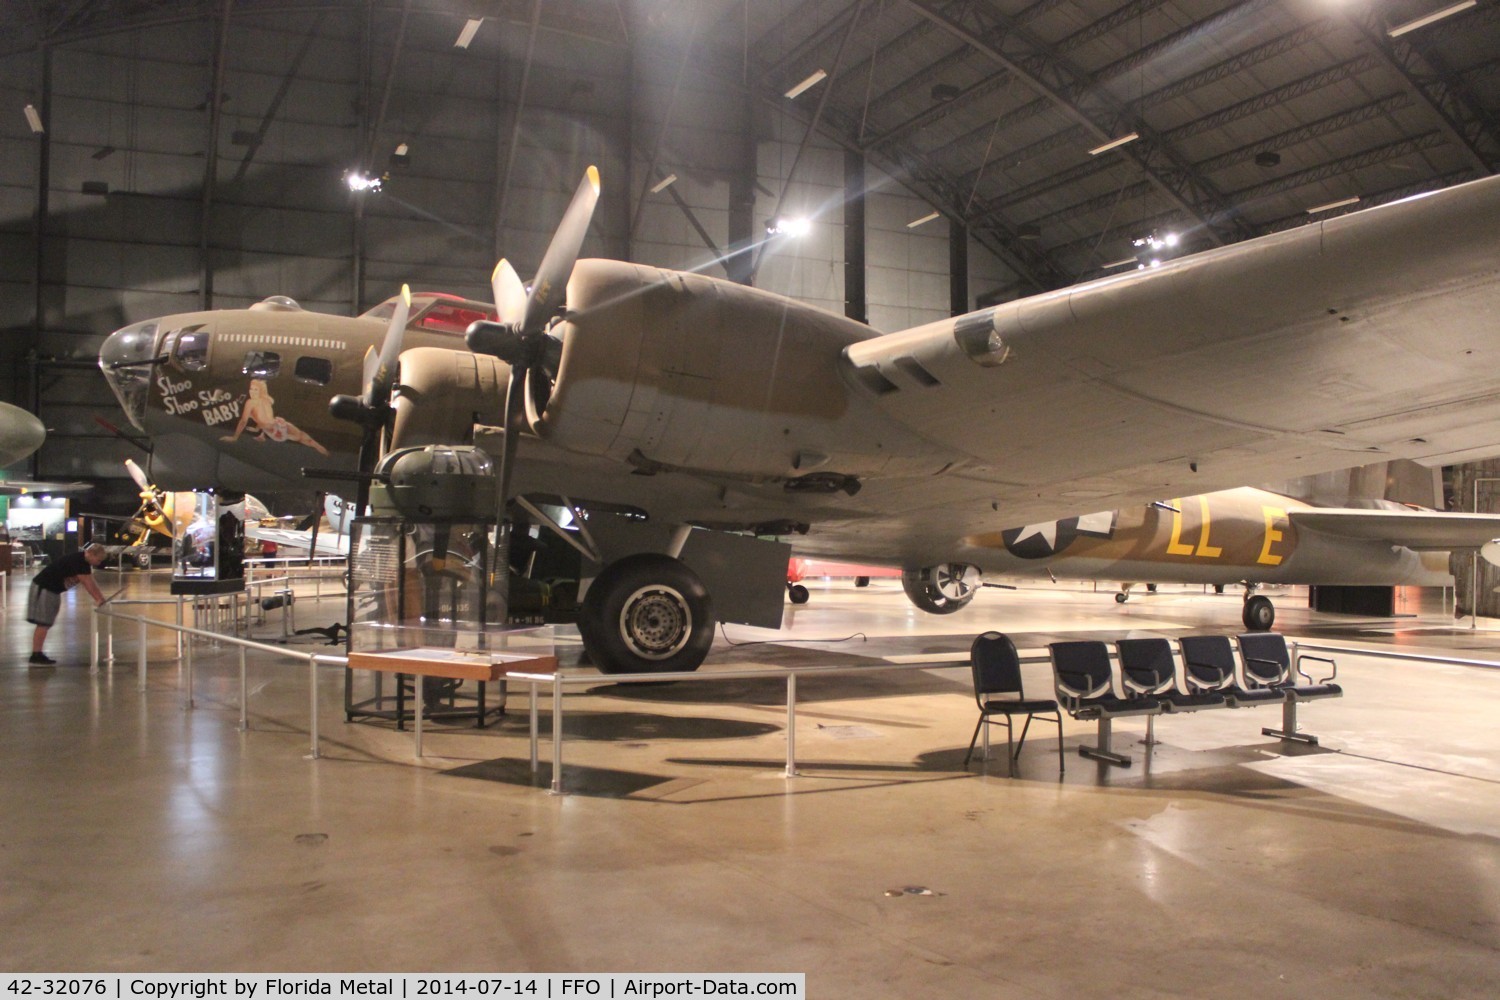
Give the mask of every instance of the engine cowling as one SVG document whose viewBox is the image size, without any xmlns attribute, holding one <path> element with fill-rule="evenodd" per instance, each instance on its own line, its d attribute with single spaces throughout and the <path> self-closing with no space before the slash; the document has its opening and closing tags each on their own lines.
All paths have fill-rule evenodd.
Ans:
<svg viewBox="0 0 1500 1000">
<path fill-rule="evenodd" d="M 401 352 L 398 389 L 392 403 L 395 412 L 391 448 L 437 444 L 465 444 L 472 441 L 474 423 L 499 424 L 503 422 L 503 407 L 510 368 L 498 359 L 461 350 L 421 347 Z"/>
<path fill-rule="evenodd" d="M 662 469 L 707 470 L 737 476 L 796 479 L 816 470 L 848 480 L 895 472 L 935 473 L 949 460 L 851 394 L 840 365 L 844 346 L 872 335 L 871 329 L 847 318 L 730 282 L 616 261 L 582 260 L 576 266 L 568 289 L 568 313 L 552 330 L 562 345 L 551 393 L 539 398 L 536 385 L 528 386 L 528 413 L 539 436 L 564 449 Z"/>
<path fill-rule="evenodd" d="M 982 572 L 978 566 L 960 563 L 944 563 L 920 569 L 902 571 L 902 587 L 910 601 L 919 609 L 932 614 L 951 614 L 968 605 L 982 585 Z"/>
</svg>

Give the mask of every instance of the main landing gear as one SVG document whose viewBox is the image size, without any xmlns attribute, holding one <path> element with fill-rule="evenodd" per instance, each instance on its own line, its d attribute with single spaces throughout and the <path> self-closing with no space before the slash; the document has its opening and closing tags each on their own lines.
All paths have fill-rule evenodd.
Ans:
<svg viewBox="0 0 1500 1000">
<path fill-rule="evenodd" d="M 683 672 L 695 670 L 708 654 L 714 635 L 714 618 L 708 591 L 696 573 L 680 560 L 657 553 L 637 553 L 610 564 L 592 582 L 581 604 L 578 627 L 592 662 L 602 673 Z"/>
</svg>

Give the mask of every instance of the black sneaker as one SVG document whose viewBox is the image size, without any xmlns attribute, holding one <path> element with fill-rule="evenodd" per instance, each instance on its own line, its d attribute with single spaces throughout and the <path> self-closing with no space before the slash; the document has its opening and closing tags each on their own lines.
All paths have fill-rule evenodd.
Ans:
<svg viewBox="0 0 1500 1000">
<path fill-rule="evenodd" d="M 31 665 L 55 665 L 57 661 L 49 657 L 43 652 L 33 652 L 30 657 L 29 661 Z"/>
</svg>

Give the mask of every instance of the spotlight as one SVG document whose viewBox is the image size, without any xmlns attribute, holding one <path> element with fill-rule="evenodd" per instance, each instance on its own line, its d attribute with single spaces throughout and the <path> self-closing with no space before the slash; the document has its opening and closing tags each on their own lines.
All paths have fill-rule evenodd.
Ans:
<svg viewBox="0 0 1500 1000">
<path fill-rule="evenodd" d="M 344 182 L 352 193 L 367 192 L 377 193 L 382 189 L 383 177 L 372 177 L 360 170 L 350 170 L 344 174 Z"/>
<path fill-rule="evenodd" d="M 766 227 L 767 235 L 781 235 L 793 237 L 801 237 L 810 233 L 812 226 L 811 220 L 804 218 L 791 219 L 779 217 L 768 220 Z"/>
</svg>

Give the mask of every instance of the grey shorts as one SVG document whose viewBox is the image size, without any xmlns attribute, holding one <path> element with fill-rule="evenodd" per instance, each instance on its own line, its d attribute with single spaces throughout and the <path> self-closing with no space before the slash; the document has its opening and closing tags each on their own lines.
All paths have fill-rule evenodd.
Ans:
<svg viewBox="0 0 1500 1000">
<path fill-rule="evenodd" d="M 30 589 L 26 620 L 32 624 L 50 627 L 54 623 L 59 612 L 62 595 L 33 584 Z"/>
</svg>

